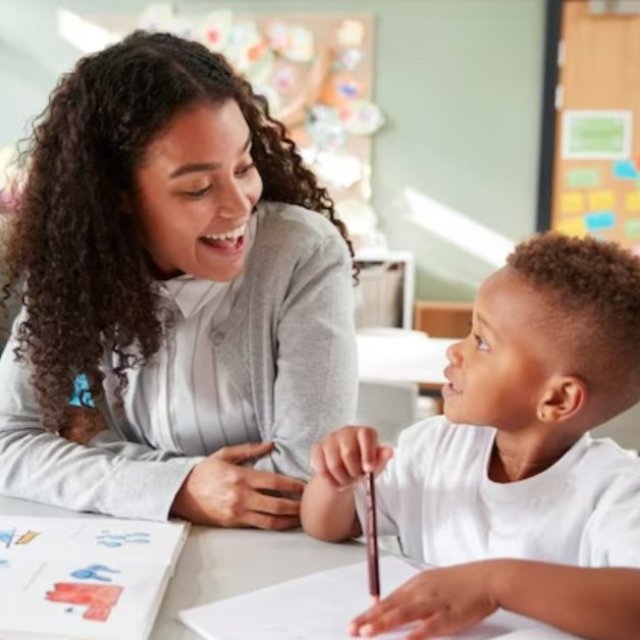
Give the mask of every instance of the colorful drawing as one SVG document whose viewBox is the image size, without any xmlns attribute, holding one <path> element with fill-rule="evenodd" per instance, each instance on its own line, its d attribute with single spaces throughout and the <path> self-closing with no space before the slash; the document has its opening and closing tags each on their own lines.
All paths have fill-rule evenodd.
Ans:
<svg viewBox="0 0 640 640">
<path fill-rule="evenodd" d="M 0 530 L 0 545 L 2 545 L 6 548 L 10 547 L 14 539 L 16 532 L 14 528 L 10 530 Z"/>
<path fill-rule="evenodd" d="M 605 230 L 614 228 L 616 224 L 616 214 L 612 211 L 598 211 L 589 213 L 584 216 L 587 230 L 590 232 Z"/>
<path fill-rule="evenodd" d="M 566 183 L 569 188 L 583 188 L 598 187 L 600 184 L 600 170 L 593 168 L 578 168 L 574 169 L 568 170 L 566 174 Z"/>
<path fill-rule="evenodd" d="M 146 532 L 138 532 L 122 534 L 112 533 L 107 530 L 102 530 L 95 539 L 98 545 L 115 548 L 130 544 L 146 544 L 150 542 L 150 534 Z"/>
<path fill-rule="evenodd" d="M 560 208 L 563 213 L 581 213 L 584 211 L 585 207 L 584 195 L 580 192 L 571 191 L 573 192 L 566 192 L 561 194 L 560 201 Z"/>
<path fill-rule="evenodd" d="M 640 212 L 640 190 L 637 191 L 626 193 L 625 200 L 625 207 L 628 212 Z"/>
<path fill-rule="evenodd" d="M 24 545 L 28 544 L 33 541 L 36 537 L 40 535 L 41 532 L 27 531 L 19 537 L 15 544 L 18 545 Z"/>
<path fill-rule="evenodd" d="M 566 110 L 563 112 L 562 129 L 562 159 L 625 159 L 629 158 L 631 147 L 632 111 Z"/>
<path fill-rule="evenodd" d="M 567 219 L 560 220 L 557 225 L 557 230 L 565 235 L 581 237 L 586 235 L 587 231 L 586 230 L 585 220 L 581 217 L 575 217 Z"/>
<path fill-rule="evenodd" d="M 590 209 L 595 211 L 604 210 L 612 210 L 615 206 L 615 200 L 613 192 L 609 190 L 598 190 L 600 191 L 595 191 L 588 194 L 589 206 Z"/>
<path fill-rule="evenodd" d="M 77 605 L 83 605 L 87 607 L 82 617 L 87 620 L 103 622 L 107 621 L 123 590 L 122 586 L 69 583 L 54 583 L 54 591 L 48 591 L 45 596 L 48 601 Z"/>
<path fill-rule="evenodd" d="M 100 574 L 99 572 L 120 573 L 120 570 L 115 570 L 103 565 L 90 565 L 87 567 L 73 571 L 70 575 L 75 578 L 83 580 L 96 580 L 106 582 L 111 582 L 112 578 Z"/>
<path fill-rule="evenodd" d="M 640 175 L 633 161 L 631 160 L 621 160 L 613 163 L 612 172 L 614 178 L 621 179 L 637 179 Z"/>
<path fill-rule="evenodd" d="M 636 239 L 640 238 L 640 219 L 632 219 L 626 220 L 624 225 L 625 231 L 626 236 L 630 238 Z"/>
</svg>

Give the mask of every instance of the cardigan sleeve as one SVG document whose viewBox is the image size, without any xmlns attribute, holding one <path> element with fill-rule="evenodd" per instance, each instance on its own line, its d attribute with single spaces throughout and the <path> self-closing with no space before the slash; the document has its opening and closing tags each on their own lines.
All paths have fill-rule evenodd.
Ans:
<svg viewBox="0 0 640 640">
<path fill-rule="evenodd" d="M 98 512 L 116 516 L 157 520 L 166 520 L 175 495 L 192 468 L 201 458 L 172 457 L 168 459 L 159 452 L 154 456 L 148 451 L 129 451 L 120 444 L 113 443 L 111 448 L 78 445 L 46 431 L 42 425 L 39 407 L 30 380 L 33 371 L 27 361 L 17 361 L 14 352 L 16 346 L 15 331 L 24 317 L 24 312 L 15 320 L 13 333 L 0 359 L 0 481 L 0 494 L 31 500 L 79 511 Z"/>
<path fill-rule="evenodd" d="M 354 298 L 351 259 L 343 239 L 333 231 L 321 240 L 295 265 L 277 321 L 276 335 L 275 378 L 272 393 L 272 411 L 263 427 L 267 438 L 274 443 L 274 453 L 257 461 L 256 468 L 305 479 L 309 477 L 309 458 L 312 445 L 330 431 L 354 420 L 357 400 L 357 368 L 354 320 Z"/>
</svg>

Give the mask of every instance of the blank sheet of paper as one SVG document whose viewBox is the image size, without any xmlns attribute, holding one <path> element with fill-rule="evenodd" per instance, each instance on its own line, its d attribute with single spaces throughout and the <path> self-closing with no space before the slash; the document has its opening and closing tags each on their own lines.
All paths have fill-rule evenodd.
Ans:
<svg viewBox="0 0 640 640">
<path fill-rule="evenodd" d="M 329 640 L 350 638 L 346 631 L 351 620 L 370 606 L 366 562 L 322 572 L 207 605 L 181 611 L 179 615 L 181 621 L 193 630 L 209 640 L 246 640 L 251 637 L 266 640 Z M 380 571 L 382 595 L 386 595 L 418 573 L 417 569 L 395 557 L 385 557 L 380 559 Z M 484 640 L 502 635 L 507 629 L 487 624 L 455 637 L 477 640 Z M 387 639 L 405 638 L 407 629 L 401 632 L 389 633 L 376 637 Z"/>
</svg>

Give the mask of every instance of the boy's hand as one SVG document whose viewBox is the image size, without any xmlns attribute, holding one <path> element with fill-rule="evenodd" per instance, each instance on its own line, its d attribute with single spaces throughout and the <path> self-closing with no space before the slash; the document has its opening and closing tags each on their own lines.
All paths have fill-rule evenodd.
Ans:
<svg viewBox="0 0 640 640">
<path fill-rule="evenodd" d="M 499 608 L 489 589 L 492 561 L 470 563 L 442 569 L 427 570 L 413 578 L 363 614 L 354 619 L 347 631 L 353 636 L 371 637 L 407 624 L 419 622 L 407 635 L 407 640 L 419 640 L 453 634 L 478 623 Z"/>
<path fill-rule="evenodd" d="M 326 438 L 315 445 L 312 451 L 311 466 L 315 473 L 325 479 L 336 489 L 345 489 L 353 486 L 366 472 L 380 473 L 393 454 L 392 447 L 379 445 L 377 432 L 374 428 L 363 426 L 346 426 L 330 434 Z"/>
</svg>

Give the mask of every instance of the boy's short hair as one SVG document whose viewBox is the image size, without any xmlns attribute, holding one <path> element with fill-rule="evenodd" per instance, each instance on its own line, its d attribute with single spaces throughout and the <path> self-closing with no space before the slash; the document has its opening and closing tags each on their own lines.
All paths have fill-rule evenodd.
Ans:
<svg viewBox="0 0 640 640">
<path fill-rule="evenodd" d="M 629 408 L 640 399 L 640 258 L 613 242 L 599 240 L 592 237 L 577 238 L 548 231 L 519 244 L 506 261 L 527 283 L 546 297 L 549 302 L 542 328 L 550 337 L 568 369 L 565 373 L 579 376 L 585 382 L 590 395 L 594 426 Z"/>
</svg>

